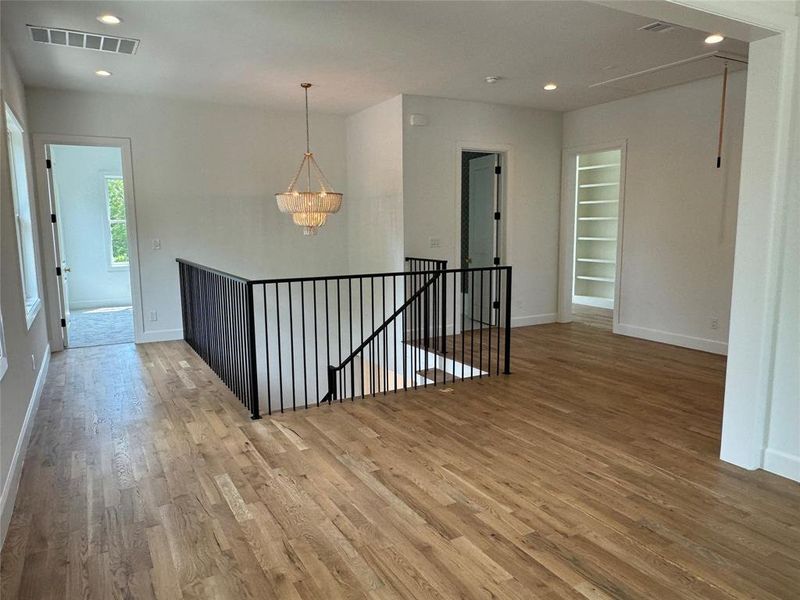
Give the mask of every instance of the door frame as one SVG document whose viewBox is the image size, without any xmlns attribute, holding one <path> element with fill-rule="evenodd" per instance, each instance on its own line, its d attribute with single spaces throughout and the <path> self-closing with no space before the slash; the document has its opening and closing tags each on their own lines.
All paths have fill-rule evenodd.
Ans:
<svg viewBox="0 0 800 600">
<path fill-rule="evenodd" d="M 457 141 L 455 145 L 455 167 L 454 230 L 455 245 L 453 259 L 453 264 L 460 268 L 462 240 L 461 230 L 462 198 L 461 162 L 463 152 L 482 152 L 500 155 L 501 168 L 498 204 L 501 216 L 496 232 L 499 237 L 499 242 L 500 265 L 504 264 L 508 253 L 509 245 L 507 224 L 512 207 L 510 188 L 511 175 L 513 171 L 513 149 L 511 145 L 492 142 L 486 142 L 474 141 Z M 463 323 L 458 321 L 457 309 L 451 312 L 454 316 L 453 333 L 458 335 L 463 329 Z"/>
<path fill-rule="evenodd" d="M 134 343 L 144 342 L 144 322 L 142 309 L 141 278 L 137 229 L 131 143 L 130 138 L 120 138 L 55 134 L 33 134 L 34 161 L 40 213 L 44 215 L 56 214 L 52 208 L 52 197 L 46 163 L 47 157 L 46 148 L 51 145 L 60 145 L 110 147 L 120 149 L 125 193 L 126 221 L 128 236 L 129 271 L 134 330 Z M 63 302 L 59 279 L 55 269 L 59 262 L 57 230 L 48 218 L 40 220 L 43 263 L 51 266 L 44 271 L 45 288 L 47 299 L 48 328 L 51 348 L 55 351 L 64 349 L 60 320 L 62 318 Z"/>
<path fill-rule="evenodd" d="M 562 149 L 562 179 L 559 236 L 558 322 L 566 323 L 573 320 L 572 305 L 575 250 L 575 199 L 576 171 L 575 167 L 578 155 L 609 150 L 620 150 L 620 174 L 616 255 L 614 294 L 614 307 L 612 313 L 612 332 L 618 333 L 620 311 L 623 299 L 621 291 L 624 236 L 624 212 L 626 188 L 627 138 L 607 142 L 570 147 Z"/>
</svg>

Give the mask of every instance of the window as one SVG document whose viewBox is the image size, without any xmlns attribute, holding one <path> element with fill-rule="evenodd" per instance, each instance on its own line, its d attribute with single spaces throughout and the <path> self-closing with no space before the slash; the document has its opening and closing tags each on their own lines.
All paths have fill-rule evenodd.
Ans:
<svg viewBox="0 0 800 600">
<path fill-rule="evenodd" d="M 26 311 L 27 325 L 29 329 L 41 306 L 39 291 L 34 239 L 34 230 L 25 156 L 25 145 L 22 127 L 9 107 L 5 104 L 6 127 L 11 185 L 15 215 L 17 239 L 20 262 L 23 294 Z"/>
<path fill-rule="evenodd" d="M 125 268 L 129 267 L 127 226 L 125 215 L 124 183 L 122 178 L 117 176 L 105 176 L 105 193 L 108 221 L 108 249 L 111 268 Z"/>
</svg>

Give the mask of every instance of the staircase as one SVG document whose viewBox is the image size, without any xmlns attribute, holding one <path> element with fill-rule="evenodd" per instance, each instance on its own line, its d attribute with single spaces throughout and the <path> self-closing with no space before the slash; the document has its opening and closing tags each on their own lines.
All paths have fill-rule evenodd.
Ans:
<svg viewBox="0 0 800 600">
<path fill-rule="evenodd" d="M 509 373 L 511 268 L 503 266 L 449 270 L 445 261 L 408 257 L 406 271 L 320 277 L 252 280 L 178 258 L 184 338 L 250 411 L 253 419 L 258 419 L 265 408 L 267 413 L 371 396 L 395 394 L 405 390 Z"/>
</svg>

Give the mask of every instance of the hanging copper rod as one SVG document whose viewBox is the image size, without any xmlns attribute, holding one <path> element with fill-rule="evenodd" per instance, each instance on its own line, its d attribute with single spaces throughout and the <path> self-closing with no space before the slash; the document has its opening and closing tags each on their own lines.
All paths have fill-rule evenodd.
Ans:
<svg viewBox="0 0 800 600">
<path fill-rule="evenodd" d="M 725 110 L 727 90 L 728 72 L 728 64 L 725 63 L 723 78 L 723 82 L 721 102 L 719 131 L 718 144 L 718 149 L 716 167 L 718 170 L 721 166 L 721 157 L 723 141 Z"/>
</svg>

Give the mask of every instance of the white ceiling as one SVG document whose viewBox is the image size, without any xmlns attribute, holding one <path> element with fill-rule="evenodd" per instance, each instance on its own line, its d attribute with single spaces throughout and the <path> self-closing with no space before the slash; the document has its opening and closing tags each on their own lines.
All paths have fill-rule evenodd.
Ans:
<svg viewBox="0 0 800 600">
<path fill-rule="evenodd" d="M 295 110 L 301 107 L 300 81 L 313 81 L 312 106 L 315 111 L 349 114 L 401 93 L 464 99 L 564 111 L 614 100 L 648 90 L 721 73 L 720 60 L 707 60 L 688 69 L 674 68 L 623 85 L 588 87 L 598 82 L 695 56 L 716 49 L 746 55 L 747 43 L 729 39 L 713 48 L 704 44 L 705 33 L 679 27 L 663 34 L 637 30 L 653 20 L 588 2 L 558 1 L 522 2 L 137 2 L 2 1 L 2 40 L 10 47 L 26 85 L 103 92 L 149 94 Z M 137 55 L 129 56 L 41 44 L 31 40 L 25 24 L 65 28 L 141 39 Z M 102 12 L 109 12 L 124 19 L 119 26 L 101 25 L 95 17 Z M 112 77 L 100 80 L 93 72 L 100 67 L 114 72 Z M 552 79 L 560 85 L 556 92 L 544 92 L 542 85 Z M 488 74 L 503 78 L 493 86 L 483 82 Z"/>
</svg>

